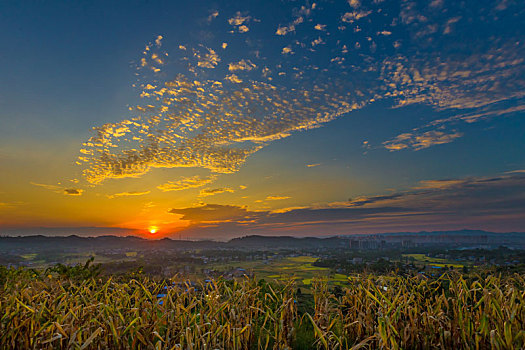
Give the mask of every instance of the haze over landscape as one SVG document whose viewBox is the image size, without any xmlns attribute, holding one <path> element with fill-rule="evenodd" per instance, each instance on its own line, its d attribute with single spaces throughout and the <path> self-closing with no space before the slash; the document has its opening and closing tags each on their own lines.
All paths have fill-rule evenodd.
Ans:
<svg viewBox="0 0 525 350">
<path fill-rule="evenodd" d="M 525 231 L 525 129 L 524 118 L 525 66 L 524 9 L 520 1 L 470 2 L 436 0 L 427 2 L 353 1 L 344 2 L 279 1 L 271 2 L 207 2 L 137 3 L 129 7 L 117 3 L 35 2 L 27 3 L 5 2 L 1 5 L 2 55 L 0 151 L 0 234 L 99 235 L 108 234 L 222 240 L 249 234 L 304 236 L 473 229 L 498 232 Z"/>
</svg>

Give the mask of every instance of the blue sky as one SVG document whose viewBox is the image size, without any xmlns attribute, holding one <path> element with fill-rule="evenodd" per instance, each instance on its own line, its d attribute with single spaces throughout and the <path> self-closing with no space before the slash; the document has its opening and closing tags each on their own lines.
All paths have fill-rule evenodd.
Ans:
<svg viewBox="0 0 525 350">
<path fill-rule="evenodd" d="M 154 227 L 160 236 L 187 232 L 197 238 L 227 238 L 244 232 L 305 235 L 463 228 L 519 231 L 524 222 L 525 121 L 524 31 L 525 6 L 517 1 L 482 2 L 428 1 L 351 1 L 183 2 L 5 2 L 0 5 L 1 54 L 0 117 L 0 229 L 34 231 L 36 227 L 68 227 L 81 234 L 81 227 L 122 228 L 141 234 Z M 483 207 L 474 206 L 462 197 L 487 204 Z M 333 216 L 335 210 L 349 220 Z M 215 213 L 212 220 L 201 213 Z"/>
</svg>

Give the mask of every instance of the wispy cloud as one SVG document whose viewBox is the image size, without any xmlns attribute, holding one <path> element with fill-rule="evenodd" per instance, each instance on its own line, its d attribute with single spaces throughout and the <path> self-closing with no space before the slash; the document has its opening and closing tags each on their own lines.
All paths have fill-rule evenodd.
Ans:
<svg viewBox="0 0 525 350">
<path fill-rule="evenodd" d="M 269 201 L 282 200 L 289 199 L 292 197 L 288 196 L 283 196 L 269 195 L 271 196 L 267 196 L 265 200 Z"/>
<path fill-rule="evenodd" d="M 0 209 L 10 209 L 15 208 L 21 205 L 25 204 L 25 203 L 21 201 L 17 201 L 15 202 L 10 201 L 8 202 L 0 202 Z"/>
<path fill-rule="evenodd" d="M 305 22 L 305 18 L 308 18 L 316 7 L 314 2 L 311 7 L 307 6 L 303 6 L 295 13 L 295 17 L 292 22 L 286 25 L 279 25 L 275 33 L 276 35 L 283 36 L 295 31 L 296 27 L 304 22 Z"/>
<path fill-rule="evenodd" d="M 383 195 L 356 198 L 346 202 L 330 203 L 323 205 L 254 211 L 245 207 L 230 205 L 206 204 L 195 207 L 176 209 L 171 209 L 170 213 L 182 215 L 182 220 L 190 220 L 190 231 L 204 235 L 207 231 L 209 235 L 226 230 L 235 234 L 239 232 L 308 233 L 326 234 L 358 232 L 366 231 L 385 232 L 399 230 L 444 229 L 478 228 L 502 230 L 509 230 L 521 228 L 525 222 L 525 178 L 522 172 L 491 177 L 473 177 L 460 179 L 428 180 L 406 191 Z M 209 230 L 209 223 L 216 225 L 213 230 Z"/>
<path fill-rule="evenodd" d="M 149 194 L 152 191 L 132 191 L 128 192 L 122 192 L 109 195 L 106 196 L 110 199 L 122 197 L 135 196 L 140 196 Z"/>
<path fill-rule="evenodd" d="M 55 185 L 43 184 L 32 182 L 30 182 L 30 184 L 36 186 L 40 187 L 53 191 L 60 191 L 64 188 L 61 186 Z"/>
<path fill-rule="evenodd" d="M 206 189 L 202 189 L 199 194 L 199 197 L 206 197 L 224 193 L 233 193 L 236 191 L 233 189 L 228 187 L 224 187 L 222 188 Z"/>
<path fill-rule="evenodd" d="M 464 184 L 466 180 L 464 179 L 453 179 L 449 180 L 424 180 L 420 181 L 420 186 L 415 187 L 415 189 L 446 189 Z"/>
<path fill-rule="evenodd" d="M 169 181 L 166 183 L 157 186 L 157 188 L 164 192 L 185 190 L 185 189 L 202 187 L 215 181 L 217 177 L 216 175 L 211 175 L 207 177 L 201 177 L 197 175 L 190 177 L 184 177 L 179 180 L 175 181 Z"/>
<path fill-rule="evenodd" d="M 54 192 L 57 193 L 63 194 L 65 195 L 78 196 L 82 195 L 84 191 L 83 189 L 73 188 L 67 188 L 60 185 L 55 185 L 43 184 L 32 182 L 30 182 L 30 184 L 36 186 L 41 187 Z"/>
<path fill-rule="evenodd" d="M 440 131 L 430 131 L 420 134 L 405 133 L 399 135 L 393 139 L 383 143 L 384 147 L 391 151 L 396 151 L 408 148 L 411 148 L 417 151 L 423 149 L 436 145 L 444 144 L 452 142 L 456 139 L 464 135 L 459 132 L 447 133 Z"/>
<path fill-rule="evenodd" d="M 219 11 L 215 10 L 213 10 L 207 18 L 207 23 L 212 22 L 212 20 L 219 16 Z"/>
<path fill-rule="evenodd" d="M 188 220 L 194 223 L 201 222 L 205 223 L 212 222 L 228 222 L 251 219 L 255 218 L 260 215 L 254 212 L 248 211 L 246 207 L 231 205 L 206 204 L 200 206 L 187 208 L 175 209 L 171 209 L 169 213 L 182 215 L 182 220 Z"/>
</svg>

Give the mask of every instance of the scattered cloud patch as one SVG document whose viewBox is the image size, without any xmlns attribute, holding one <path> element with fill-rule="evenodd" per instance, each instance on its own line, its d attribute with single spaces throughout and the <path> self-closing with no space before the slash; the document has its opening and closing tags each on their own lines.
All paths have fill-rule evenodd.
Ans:
<svg viewBox="0 0 525 350">
<path fill-rule="evenodd" d="M 360 0 L 348 0 L 348 4 L 355 9 L 359 8 L 361 5 Z"/>
<path fill-rule="evenodd" d="M 291 26 L 289 27 L 278 27 L 275 34 L 280 35 L 285 35 L 295 30 L 295 27 Z"/>
<path fill-rule="evenodd" d="M 354 11 L 352 12 L 346 12 L 341 18 L 342 22 L 348 23 L 352 23 L 357 20 L 359 20 L 363 18 L 368 16 L 372 11 Z"/>
<path fill-rule="evenodd" d="M 229 19 L 228 18 L 228 23 L 232 26 L 240 33 L 245 33 L 249 31 L 249 27 L 247 25 L 252 19 L 252 17 L 247 15 L 243 15 L 241 12 L 237 12 L 235 16 Z"/>
<path fill-rule="evenodd" d="M 243 82 L 243 80 L 239 78 L 236 74 L 226 75 L 225 79 L 232 83 L 239 84 Z"/>
<path fill-rule="evenodd" d="M 303 6 L 301 6 L 300 10 L 295 14 L 295 18 L 292 22 L 287 25 L 281 26 L 283 25 L 279 25 L 277 29 L 275 34 L 278 35 L 283 36 L 295 31 L 296 27 L 297 26 L 305 21 L 305 18 L 309 17 L 313 9 L 315 9 L 316 5 L 314 2 L 311 7 Z"/>
<path fill-rule="evenodd" d="M 249 60 L 242 59 L 241 61 L 234 63 L 230 63 L 228 67 L 229 71 L 233 72 L 238 70 L 249 71 L 257 67 L 256 66 L 256 65 Z"/>
<path fill-rule="evenodd" d="M 202 55 L 198 52 L 196 51 L 195 50 L 194 55 L 198 60 L 198 64 L 197 62 L 198 67 L 213 69 L 214 68 L 218 65 L 221 60 L 217 53 L 212 49 L 210 48 L 204 48 L 208 51 Z"/>
<path fill-rule="evenodd" d="M 447 111 L 456 116 L 438 120 L 384 142 L 383 146 L 390 150 L 408 149 L 419 150 L 453 141 L 462 136 L 455 124 L 460 122 L 469 123 L 523 111 L 525 92 L 524 66 L 525 44 L 515 33 L 495 33 L 494 40 L 487 41 L 475 28 L 484 28 L 491 23 L 499 25 L 511 17 L 510 12 L 498 12 L 498 18 L 492 16 L 498 4 L 470 7 L 470 14 L 451 5 L 447 13 L 435 10 L 443 6 L 444 2 L 436 0 L 428 4 L 406 1 L 387 11 L 381 1 L 362 3 L 356 0 L 348 0 L 348 8 L 334 15 L 342 20 L 340 32 L 320 33 L 312 28 L 322 16 L 312 18 L 313 11 L 325 11 L 329 6 L 312 4 L 290 8 L 290 16 L 285 19 L 276 19 L 269 28 L 275 28 L 279 35 L 269 37 L 275 41 L 267 44 L 258 41 L 254 30 L 244 36 L 243 43 L 252 48 L 237 57 L 228 57 L 228 70 L 220 66 L 221 59 L 214 50 L 198 44 L 193 48 L 185 43 L 170 61 L 182 62 L 189 68 L 170 81 L 162 80 L 158 74 L 149 79 L 142 78 L 159 69 L 167 53 L 155 52 L 156 44 L 148 44 L 137 66 L 143 103 L 130 109 L 134 115 L 126 120 L 95 127 L 91 138 L 83 146 L 78 161 L 83 167 L 83 175 L 93 185 L 110 178 L 139 177 L 156 168 L 194 167 L 207 169 L 216 174 L 237 172 L 249 157 L 273 141 L 288 137 L 294 133 L 319 127 L 345 114 L 384 99 L 398 108 L 416 104 L 425 104 L 438 111 Z M 241 32 L 256 20 L 246 12 L 238 12 L 227 21 L 237 32 Z M 225 48 L 224 39 L 218 32 L 216 42 L 210 39 L 208 46 Z M 382 14 L 385 20 L 369 21 L 372 13 Z M 464 43 L 466 50 L 457 50 L 458 38 Z M 459 32 L 455 28 L 469 21 L 473 22 Z M 349 38 L 346 29 L 354 31 Z"/>
<path fill-rule="evenodd" d="M 162 41 L 163 37 L 162 35 L 158 35 L 155 41 L 157 47 L 161 47 L 162 45 Z"/>
<path fill-rule="evenodd" d="M 288 46 L 286 48 L 285 46 L 282 50 L 282 54 L 289 54 L 293 53 L 292 48 Z"/>
<path fill-rule="evenodd" d="M 110 178 L 140 177 L 155 168 L 191 167 L 208 169 L 215 173 L 235 173 L 248 157 L 272 141 L 288 137 L 294 132 L 317 128 L 341 115 L 360 108 L 362 104 L 352 101 L 351 92 L 345 88 L 338 92 L 329 89 L 329 84 L 316 83 L 313 87 L 303 83 L 302 89 L 290 89 L 261 82 L 243 80 L 233 73 L 222 80 L 203 80 L 191 79 L 181 74 L 176 79 L 160 84 L 150 84 L 152 88 L 143 92 L 142 97 L 148 101 L 143 105 L 132 108 L 139 116 L 115 123 L 108 123 L 93 129 L 93 135 L 83 146 L 78 162 L 84 165 L 83 173 L 88 182 L 96 184 Z"/>
</svg>

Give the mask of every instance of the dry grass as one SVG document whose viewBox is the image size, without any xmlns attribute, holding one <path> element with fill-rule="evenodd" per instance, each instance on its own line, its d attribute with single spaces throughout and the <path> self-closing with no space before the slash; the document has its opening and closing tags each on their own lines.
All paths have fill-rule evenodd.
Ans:
<svg viewBox="0 0 525 350">
<path fill-rule="evenodd" d="M 327 291 L 324 283 L 315 284 L 316 306 L 315 316 L 311 319 L 315 324 L 319 346 L 328 349 L 341 349 L 363 347 L 389 349 L 523 349 L 525 345 L 525 282 L 523 276 L 517 275 L 502 278 L 493 276 L 475 278 L 468 282 L 461 275 L 451 276 L 446 275 L 434 280 L 400 277 L 372 276 L 351 279 L 349 287 L 345 288 L 343 297 L 336 298 Z"/>
<path fill-rule="evenodd" d="M 517 349 L 525 347 L 525 282 L 523 276 L 475 278 L 468 281 L 461 276 L 446 276 L 433 280 L 392 276 L 371 276 L 352 278 L 340 297 L 335 297 L 323 281 L 313 281 L 314 312 L 301 316 L 297 314 L 293 282 L 271 286 L 248 279 L 237 282 L 218 281 L 195 288 L 186 284 L 164 289 L 165 284 L 147 279 L 120 281 L 91 278 L 76 282 L 68 278 L 32 276 L 29 271 L 12 271 L 5 274 L 0 295 L 0 348 L 5 349 L 242 349 L 280 349 L 293 348 L 297 337 L 296 327 L 309 328 L 315 341 L 311 348 L 336 349 L 358 348 L 387 349 Z M 158 293 L 167 293 L 164 298 L 156 298 Z"/>
</svg>

